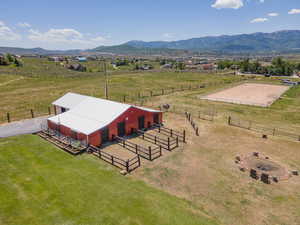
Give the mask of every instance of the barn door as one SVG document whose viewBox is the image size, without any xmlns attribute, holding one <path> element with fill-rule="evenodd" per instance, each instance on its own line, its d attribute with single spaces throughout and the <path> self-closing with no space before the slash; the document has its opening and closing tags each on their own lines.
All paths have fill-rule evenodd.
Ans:
<svg viewBox="0 0 300 225">
<path fill-rule="evenodd" d="M 141 130 L 145 128 L 145 116 L 142 116 L 138 117 L 138 129 Z"/>
<path fill-rule="evenodd" d="M 101 134 L 102 143 L 104 143 L 108 141 L 109 141 L 109 131 L 108 127 L 106 127 L 102 129 Z"/>
<path fill-rule="evenodd" d="M 157 114 L 153 114 L 153 120 L 154 124 L 159 124 L 159 114 L 155 113 Z"/>
<path fill-rule="evenodd" d="M 126 132 L 125 127 L 125 122 L 121 122 L 117 124 L 118 134 L 119 137 L 121 137 L 125 136 Z"/>
</svg>

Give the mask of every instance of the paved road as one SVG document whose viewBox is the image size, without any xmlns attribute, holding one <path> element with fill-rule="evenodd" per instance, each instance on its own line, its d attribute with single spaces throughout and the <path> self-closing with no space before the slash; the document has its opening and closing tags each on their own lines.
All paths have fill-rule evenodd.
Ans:
<svg viewBox="0 0 300 225">
<path fill-rule="evenodd" d="M 48 116 L 44 117 L 42 117 L 31 119 L 15 122 L 9 123 L 4 125 L 0 125 L 0 138 L 19 135 L 24 134 L 31 134 L 37 132 L 41 130 L 41 126 L 42 124 L 46 124 L 46 119 L 47 121 Z"/>
</svg>

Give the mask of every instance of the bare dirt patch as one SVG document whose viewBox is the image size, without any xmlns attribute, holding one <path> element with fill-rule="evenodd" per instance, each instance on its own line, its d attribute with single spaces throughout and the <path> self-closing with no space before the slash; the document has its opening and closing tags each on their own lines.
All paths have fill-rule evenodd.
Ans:
<svg viewBox="0 0 300 225">
<path fill-rule="evenodd" d="M 273 160 L 289 170 L 300 170 L 299 163 L 300 158 L 299 151 L 300 144 L 276 138 L 262 139 L 260 135 L 250 131 L 229 126 L 224 123 L 211 122 L 196 120 L 200 128 L 200 137 L 195 136 L 193 129 L 183 116 L 170 113 L 164 115 L 166 126 L 181 130 L 185 129 L 187 134 L 187 143 L 174 151 L 166 153 L 158 159 L 141 167 L 131 175 L 170 193 L 190 201 L 226 225 L 234 225 L 299 224 L 300 218 L 299 212 L 300 198 L 299 191 L 300 181 L 297 176 L 270 186 L 253 179 L 240 172 L 234 161 L 236 155 L 245 155 L 251 152 L 258 151 L 262 152 Z"/>
<path fill-rule="evenodd" d="M 226 89 L 200 98 L 203 99 L 213 101 L 229 102 L 230 103 L 250 105 L 265 107 L 269 106 L 274 102 L 285 92 L 290 88 L 288 86 L 278 85 L 265 84 L 249 83 L 245 83 L 232 88 Z"/>
</svg>

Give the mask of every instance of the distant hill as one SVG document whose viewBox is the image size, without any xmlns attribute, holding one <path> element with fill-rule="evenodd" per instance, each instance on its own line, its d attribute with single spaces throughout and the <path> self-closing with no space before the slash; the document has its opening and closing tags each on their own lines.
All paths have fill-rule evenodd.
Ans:
<svg viewBox="0 0 300 225">
<path fill-rule="evenodd" d="M 142 47 L 138 47 L 127 44 L 121 44 L 123 45 L 109 46 L 101 46 L 87 51 L 90 51 L 88 52 L 101 53 L 112 53 L 116 54 L 133 55 L 181 55 L 189 53 L 190 51 L 182 49 L 178 49 L 158 48 Z"/>
<path fill-rule="evenodd" d="M 122 45 L 108 46 L 101 46 L 93 49 L 81 50 L 69 50 L 65 51 L 53 50 L 47 50 L 40 48 L 31 48 L 31 49 L 7 47 L 0 47 L 0 53 L 25 54 L 54 55 L 67 55 L 90 54 L 100 54 L 107 53 L 112 54 L 135 55 L 165 55 L 180 56 L 193 53 L 191 52 L 206 52 L 234 54 L 237 53 L 268 53 L 272 52 L 279 53 L 285 53 L 296 52 L 300 53 L 300 30 L 288 30 L 284 31 L 280 31 L 271 33 L 259 33 L 235 35 L 212 36 L 175 41 L 154 41 L 150 42 L 138 41 L 130 41 Z"/>
<path fill-rule="evenodd" d="M 169 42 L 163 41 L 146 42 L 142 41 L 132 41 L 125 43 L 128 45 L 139 48 L 160 48 L 177 49 L 181 49 L 197 51 L 210 51 L 230 53 L 241 52 L 269 52 L 274 51 L 278 52 L 287 51 L 295 51 L 300 50 L 300 30 L 288 30 L 286 31 L 281 31 L 270 33 L 257 33 L 249 34 L 233 35 L 213 36 L 198 38 L 194 38 L 186 40 L 172 41 Z"/>
<path fill-rule="evenodd" d="M 41 48 L 25 48 L 7 47 L 0 47 L 0 53 L 8 53 L 22 55 L 33 55 L 31 54 L 38 55 L 67 55 L 80 54 L 81 50 L 48 50 Z"/>
</svg>

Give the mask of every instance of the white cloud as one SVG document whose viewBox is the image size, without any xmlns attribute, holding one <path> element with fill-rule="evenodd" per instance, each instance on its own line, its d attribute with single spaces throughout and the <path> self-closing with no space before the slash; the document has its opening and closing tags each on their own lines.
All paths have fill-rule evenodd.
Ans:
<svg viewBox="0 0 300 225">
<path fill-rule="evenodd" d="M 19 27 L 26 28 L 30 28 L 31 26 L 29 23 L 25 22 L 20 22 L 17 24 Z"/>
<path fill-rule="evenodd" d="M 256 18 L 252 20 L 251 19 L 250 23 L 260 23 L 268 21 L 268 19 L 266 18 Z"/>
<path fill-rule="evenodd" d="M 83 34 L 76 30 L 74 29 L 66 28 L 64 29 L 51 29 L 45 32 L 41 32 L 37 30 L 31 29 L 29 30 L 30 34 L 28 37 L 31 40 L 37 42 L 42 42 L 47 43 L 64 45 L 66 47 L 70 46 L 78 48 L 87 47 L 92 47 L 97 46 L 106 42 L 106 40 L 103 36 L 89 37 L 92 35 L 84 34 Z"/>
<path fill-rule="evenodd" d="M 276 17 L 280 15 L 277 13 L 269 13 L 268 16 L 272 17 Z"/>
<path fill-rule="evenodd" d="M 5 24 L 3 21 L 0 21 L 0 40 L 8 41 L 12 41 L 21 39 L 21 36 L 13 31 L 13 30 L 6 25 Z"/>
<path fill-rule="evenodd" d="M 214 8 L 220 9 L 227 8 L 238 9 L 242 7 L 243 7 L 244 3 L 243 5 L 243 0 L 216 0 L 216 2 L 212 5 L 210 5 Z"/>
<path fill-rule="evenodd" d="M 290 14 L 300 14 L 300 9 L 292 9 L 287 13 Z"/>
</svg>

